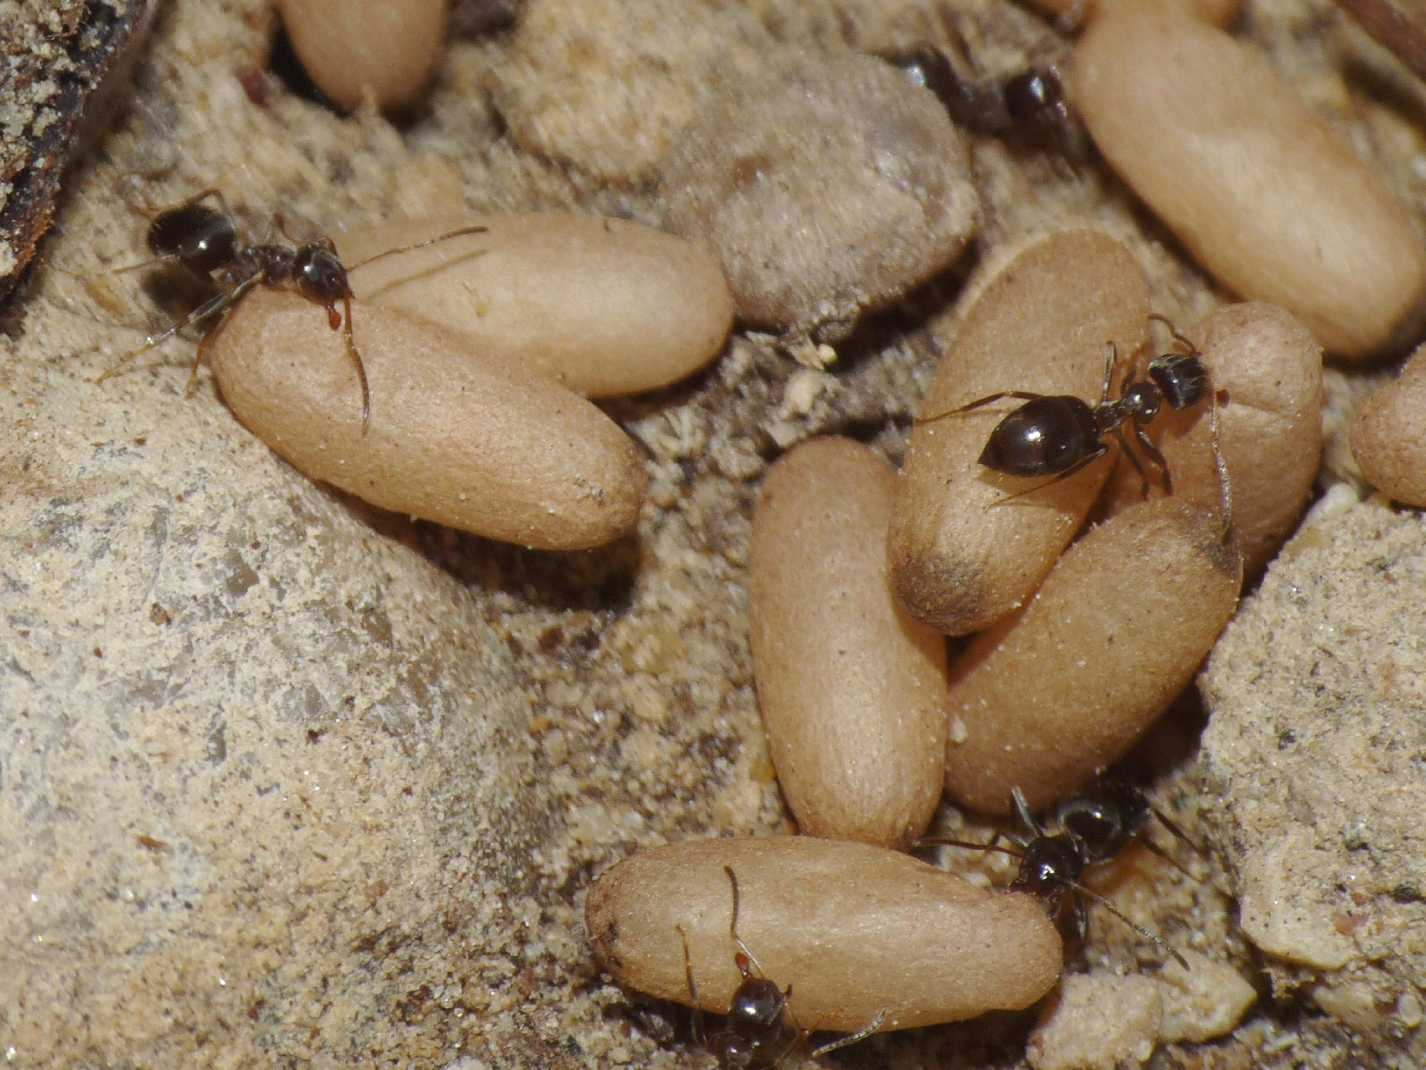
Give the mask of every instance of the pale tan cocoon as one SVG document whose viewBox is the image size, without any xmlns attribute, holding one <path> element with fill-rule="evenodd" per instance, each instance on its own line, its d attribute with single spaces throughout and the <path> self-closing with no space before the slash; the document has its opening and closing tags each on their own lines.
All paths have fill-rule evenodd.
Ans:
<svg viewBox="0 0 1426 1070">
<path fill-rule="evenodd" d="M 295 52 L 312 81 L 334 103 L 345 109 L 354 109 L 369 91 L 382 110 L 398 109 L 412 102 L 428 83 L 444 52 L 447 0 L 285 0 L 276 2 Z"/>
<path fill-rule="evenodd" d="M 1421 347 L 1414 352 L 1395 381 L 1388 383 L 1362 403 L 1354 419 L 1350 438 L 1352 450 L 1365 478 L 1389 497 L 1411 506 L 1426 507 L 1426 357 L 1421 356 L 1426 347 Z"/>
<path fill-rule="evenodd" d="M 635 446 L 624 432 L 590 402 L 546 380 L 513 374 L 481 362 L 460 337 L 392 310 L 354 305 L 355 337 L 370 381 L 371 425 L 363 435 L 358 380 L 339 331 L 330 330 L 324 310 L 296 294 L 260 289 L 245 297 L 209 346 L 213 369 L 225 400 L 245 426 L 306 475 L 334 485 L 376 505 L 496 539 L 547 549 L 579 549 L 607 543 L 634 528 L 647 477 Z"/>
<path fill-rule="evenodd" d="M 380 253 L 477 224 L 489 230 L 387 257 L 351 271 L 351 286 L 363 300 L 435 321 L 466 336 L 485 360 L 505 362 L 549 378 L 584 396 L 600 397 L 654 390 L 692 374 L 720 353 L 732 323 L 734 305 L 720 266 L 714 256 L 675 236 L 622 220 L 580 215 L 534 214 L 505 216 L 455 217 L 363 227 L 333 237 L 349 266 Z"/>
<path fill-rule="evenodd" d="M 900 608 L 892 595 L 884 548 L 895 479 L 892 469 L 873 451 L 849 439 L 823 438 L 801 443 L 769 470 L 753 519 L 749 591 L 750 633 L 759 700 L 778 780 L 804 834 L 901 846 L 924 831 L 941 796 L 947 723 L 944 638 Z"/>
<path fill-rule="evenodd" d="M 895 592 L 917 618 L 951 635 L 969 634 L 1006 615 L 1029 598 L 1080 526 L 1110 470 L 1107 458 L 1007 505 L 997 506 L 1005 497 L 1048 482 L 1048 478 L 1012 478 L 983 467 L 977 460 L 996 424 L 1023 401 L 1010 400 L 914 427 L 898 484 L 888 545 Z M 1026 247 L 970 296 L 920 410 L 923 420 L 1002 390 L 1071 395 L 1095 404 L 1101 394 L 1107 342 L 1116 343 L 1120 357 L 1129 357 L 1145 338 L 1148 297 L 1142 270 L 1124 245 L 1096 230 L 1056 232 Z"/>
<path fill-rule="evenodd" d="M 1124 753 L 1190 680 L 1236 608 L 1241 580 L 1241 560 L 1233 540 L 1224 543 L 1220 516 L 1172 499 L 1157 498 L 1129 509 L 1087 533 L 1064 554 L 1026 609 L 975 638 L 951 669 L 952 729 L 946 768 L 947 793 L 966 806 L 988 814 L 1011 814 L 1011 792 L 1018 785 L 1034 811 L 1069 795 Z"/>
<path fill-rule="evenodd" d="M 641 852 L 605 871 L 589 891 L 585 922 L 600 963 L 621 984 L 657 997 L 690 1004 L 679 926 L 687 936 L 694 978 L 704 1010 L 725 1013 L 740 978 L 733 961 L 737 948 L 729 934 L 732 892 L 723 867 L 732 866 L 741 889 L 737 931 L 772 980 L 792 990 L 789 1005 L 802 1029 L 856 1031 L 885 1011 L 884 1029 L 893 1030 L 971 1018 L 988 1011 L 1028 1007 L 1053 986 L 1063 966 L 1061 940 L 1040 902 L 1029 896 L 978 889 L 958 877 L 899 853 L 868 845 L 797 836 L 690 841 Z"/>
<path fill-rule="evenodd" d="M 1417 313 L 1426 289 L 1426 251 L 1412 217 L 1375 174 L 1302 101 L 1261 52 L 1169 4 L 1120 3 L 1104 11 L 1090 26 L 1075 49 L 1070 96 L 1102 154 L 1210 272 L 1239 295 L 1280 305 L 1302 320 L 1328 350 L 1343 357 L 1362 357 L 1382 347 Z"/>
</svg>

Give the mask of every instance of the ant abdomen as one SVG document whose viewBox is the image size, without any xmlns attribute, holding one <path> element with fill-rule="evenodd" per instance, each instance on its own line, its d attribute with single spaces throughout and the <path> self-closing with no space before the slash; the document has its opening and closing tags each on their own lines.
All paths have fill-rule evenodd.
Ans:
<svg viewBox="0 0 1426 1070">
<path fill-rule="evenodd" d="M 147 232 L 147 244 L 156 257 L 176 259 L 187 270 L 203 281 L 210 280 L 213 272 L 230 265 L 238 245 L 237 231 L 232 219 L 225 211 L 220 211 L 200 202 L 193 202 L 162 212 L 153 219 Z"/>
<path fill-rule="evenodd" d="M 1081 463 L 1082 458 L 1097 448 L 1101 433 L 1090 406 L 1073 396 L 1049 396 L 1032 399 L 1007 416 L 995 427 L 978 459 L 983 466 L 1008 475 L 1021 476 L 1062 475 Z"/>
</svg>

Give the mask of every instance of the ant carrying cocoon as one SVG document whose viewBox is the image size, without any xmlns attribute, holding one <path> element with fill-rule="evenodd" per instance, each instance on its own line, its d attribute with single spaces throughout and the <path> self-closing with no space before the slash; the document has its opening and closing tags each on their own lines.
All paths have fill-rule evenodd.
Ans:
<svg viewBox="0 0 1426 1070">
<path fill-rule="evenodd" d="M 245 242 L 223 195 L 217 188 L 208 188 L 157 214 L 148 227 L 147 243 L 154 257 L 118 270 L 123 272 L 176 263 L 200 283 L 219 286 L 219 292 L 127 354 L 94 381 L 101 384 L 146 352 L 160 345 L 186 327 L 218 314 L 222 317 L 201 339 L 187 385 L 190 390 L 209 345 L 222 329 L 232 308 L 255 286 L 292 290 L 325 309 L 331 330 L 342 329 L 345 348 L 359 379 L 362 401 L 362 428 L 364 433 L 370 420 L 370 395 L 365 366 L 353 336 L 350 273 L 381 258 L 418 249 L 464 235 L 487 232 L 484 226 L 464 227 L 414 244 L 386 250 L 349 267 L 343 264 L 331 239 L 324 235 L 298 244 L 286 231 L 281 213 L 274 217 L 275 226 L 291 244 Z M 204 202 L 215 199 L 219 208 Z"/>
<path fill-rule="evenodd" d="M 805 1040 L 810 1033 L 798 1026 L 788 1005 L 792 987 L 781 989 L 765 975 L 755 956 L 738 934 L 739 888 L 733 867 L 725 865 L 723 869 L 731 885 L 732 905 L 729 933 L 737 949 L 733 959 L 742 979 L 731 999 L 725 1029 L 706 1036 L 685 930 L 679 926 L 687 985 L 693 1009 L 696 1038 L 717 1058 L 720 1070 L 773 1070 Z M 815 1048 L 809 1053 L 815 1058 L 859 1042 L 880 1030 L 886 1018 L 884 1010 L 861 1030 Z"/>
<path fill-rule="evenodd" d="M 956 408 L 916 421 L 923 424 L 970 412 L 1009 397 L 1025 401 L 995 425 L 978 460 L 981 465 L 1003 474 L 1020 477 L 1050 476 L 1048 480 L 1000 500 L 1001 505 L 1064 480 L 1105 455 L 1110 448 L 1106 439 L 1112 435 L 1141 477 L 1143 497 L 1149 497 L 1149 475 L 1125 433 L 1127 423 L 1141 452 L 1160 472 L 1166 494 L 1172 494 L 1172 481 L 1166 460 L 1145 432 L 1164 406 L 1180 411 L 1199 404 L 1211 395 L 1207 371 L 1196 349 L 1162 315 L 1149 316 L 1164 323 L 1178 342 L 1191 350 L 1186 354 L 1165 354 L 1149 362 L 1145 379 L 1131 373 L 1124 378 L 1118 399 L 1109 398 L 1118 358 L 1115 343 L 1107 341 L 1103 384 L 1099 401 L 1092 405 L 1073 395 L 1047 395 L 1024 391 L 999 391 Z"/>
<path fill-rule="evenodd" d="M 1087 898 L 1096 901 L 1145 939 L 1153 942 L 1187 971 L 1187 960 L 1160 936 L 1134 923 L 1105 898 L 1080 882 L 1085 869 L 1110 859 L 1138 833 L 1150 811 L 1176 836 L 1193 845 L 1173 823 L 1151 806 L 1143 793 L 1129 785 L 1106 781 L 1084 796 L 1066 801 L 1055 812 L 1060 831 L 1052 834 L 1036 821 L 1020 788 L 1012 789 L 1013 805 L 1020 820 L 1031 835 L 1023 837 L 1007 836 L 1015 847 L 999 846 L 1000 832 L 986 844 L 944 837 L 926 837 L 917 841 L 916 847 L 945 846 L 1003 853 L 1020 859 L 1019 870 L 1008 891 L 1027 893 L 1041 900 L 1053 919 L 1059 917 L 1067 891 L 1073 899 L 1076 934 L 1083 941 L 1088 934 Z M 1167 858 L 1163 852 L 1140 839 L 1155 854 Z"/>
</svg>

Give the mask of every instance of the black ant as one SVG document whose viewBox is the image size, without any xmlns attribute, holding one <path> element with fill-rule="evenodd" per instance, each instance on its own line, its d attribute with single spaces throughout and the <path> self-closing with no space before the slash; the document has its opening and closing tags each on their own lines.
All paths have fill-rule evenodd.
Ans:
<svg viewBox="0 0 1426 1070">
<path fill-rule="evenodd" d="M 915 842 L 917 847 L 948 846 L 1004 853 L 1020 859 L 1017 875 L 1008 888 L 1013 892 L 1025 892 L 1041 899 L 1052 917 L 1059 917 L 1066 891 L 1073 893 L 1076 933 L 1082 941 L 1088 933 L 1087 897 L 1099 903 L 1145 939 L 1157 944 L 1186 970 L 1189 963 L 1161 937 L 1131 921 L 1108 900 L 1079 881 L 1087 867 L 1107 860 L 1136 834 L 1147 812 L 1151 811 L 1177 835 L 1183 835 L 1150 806 L 1142 793 L 1127 785 L 1065 802 L 1056 813 L 1061 832 L 1049 835 L 1034 818 L 1019 787 L 1012 789 L 1013 804 L 1021 821 L 1032 835 L 1023 838 L 1008 836 L 1015 848 L 998 846 L 999 832 L 986 844 L 941 837 L 926 837 Z"/>
<path fill-rule="evenodd" d="M 797 1025 L 790 1009 L 791 986 L 781 989 L 765 975 L 755 956 L 738 934 L 739 886 L 732 866 L 723 866 L 731 886 L 732 900 L 730 935 L 737 948 L 733 961 L 743 979 L 731 997 L 725 1029 L 706 1037 L 691 962 L 687 937 L 681 926 L 677 927 L 682 941 L 687 985 L 694 1010 L 695 1035 L 717 1059 L 720 1070 L 770 1070 L 780 1064 L 810 1034 Z M 886 1019 L 884 1011 L 863 1029 L 813 1049 L 810 1056 L 814 1059 L 865 1039 L 878 1031 Z"/>
<path fill-rule="evenodd" d="M 220 292 L 129 353 L 95 380 L 100 384 L 143 353 L 165 342 L 185 327 L 216 314 L 224 316 L 201 340 L 188 382 L 191 389 L 207 347 L 221 329 L 232 308 L 249 291 L 261 284 L 273 288 L 291 288 L 326 310 L 331 330 L 344 329 L 344 345 L 357 373 L 361 389 L 363 432 L 370 421 L 370 393 L 364 364 L 353 337 L 349 273 L 380 258 L 425 247 L 458 236 L 486 232 L 486 226 L 465 227 L 416 243 L 384 251 L 348 268 L 342 263 L 332 239 L 323 236 L 298 244 L 286 233 L 280 213 L 274 223 L 292 245 L 272 243 L 248 244 L 241 240 L 234 218 L 221 191 L 210 187 L 153 217 L 146 236 L 153 258 L 118 270 L 127 271 L 176 262 L 201 284 L 219 284 Z M 215 198 L 220 208 L 204 203 Z"/>
<path fill-rule="evenodd" d="M 906 49 L 880 53 L 881 57 L 904 71 L 915 84 L 934 93 L 956 125 L 975 133 L 999 137 L 1019 133 L 1027 142 L 1039 146 L 1053 146 L 1066 156 L 1073 154 L 1075 125 L 1062 82 L 1054 67 L 1032 66 L 998 83 L 965 78 L 958 74 L 945 49 L 923 43 Z"/>
<path fill-rule="evenodd" d="M 1166 494 L 1172 494 L 1172 482 L 1166 460 L 1144 431 L 1165 404 L 1178 412 L 1198 404 L 1210 395 L 1208 373 L 1196 348 L 1163 316 L 1151 313 L 1151 318 L 1165 323 L 1175 340 L 1189 349 L 1188 354 L 1166 354 L 1149 361 L 1146 379 L 1136 379 L 1132 373 L 1124 379 L 1118 400 L 1110 400 L 1110 389 L 1117 361 L 1117 347 L 1107 341 L 1104 379 L 1099 403 L 1092 405 L 1071 395 L 1049 395 L 1020 391 L 1000 391 L 946 412 L 916 420 L 921 425 L 970 411 L 1009 397 L 1026 401 L 997 423 L 977 461 L 995 471 L 1019 477 L 1052 476 L 1050 480 L 1001 501 L 1008 501 L 1070 477 L 1109 451 L 1105 438 L 1112 434 L 1141 477 L 1144 497 L 1149 496 L 1149 476 L 1125 435 L 1123 425 L 1129 423 L 1139 447 L 1161 473 Z"/>
</svg>

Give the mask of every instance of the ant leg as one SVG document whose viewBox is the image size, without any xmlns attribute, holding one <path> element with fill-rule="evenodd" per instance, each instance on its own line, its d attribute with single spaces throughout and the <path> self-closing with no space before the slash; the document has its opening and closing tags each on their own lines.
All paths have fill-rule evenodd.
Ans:
<svg viewBox="0 0 1426 1070">
<path fill-rule="evenodd" d="M 1173 495 L 1171 475 L 1166 460 L 1161 452 L 1148 437 L 1143 427 L 1135 423 L 1134 430 L 1135 438 L 1146 455 L 1161 471 L 1166 495 Z"/>
<path fill-rule="evenodd" d="M 1111 387 L 1114 370 L 1117 363 L 1117 347 L 1113 340 L 1106 342 L 1106 358 L 1104 375 L 1101 393 L 1100 404 L 1103 405 L 1109 401 Z M 1125 385 L 1127 389 L 1127 380 Z"/>
<path fill-rule="evenodd" d="M 168 210 L 180 210 L 191 206 L 211 197 L 216 198 L 224 215 L 232 217 L 231 211 L 225 197 L 220 189 L 216 187 L 209 187 L 191 196 Z"/>
<path fill-rule="evenodd" d="M 1074 905 L 1076 934 L 1081 943 L 1087 943 L 1089 931 L 1089 917 L 1084 897 L 1076 892 L 1073 897 Z"/>
<path fill-rule="evenodd" d="M 216 313 L 225 311 L 238 301 L 245 293 L 261 281 L 261 274 L 254 274 L 245 279 L 232 289 L 219 294 L 197 307 L 180 320 L 173 323 L 158 335 L 147 337 L 143 345 L 129 353 L 94 380 L 96 385 L 104 382 L 143 353 L 160 345 L 190 324 L 201 320 Z M 200 361 L 202 351 L 200 347 Z"/>
<path fill-rule="evenodd" d="M 829 1053 L 862 1041 L 880 1031 L 887 1018 L 887 1012 L 883 1009 L 866 1026 L 854 1033 L 820 1046 L 811 1051 L 810 1056 L 815 1059 Z"/>
<path fill-rule="evenodd" d="M 686 979 L 693 1011 L 694 1037 L 697 1044 L 701 1047 L 707 1046 L 707 1036 L 701 1007 L 691 965 L 691 960 L 686 933 L 680 924 L 675 927 L 681 938 L 682 942 Z"/>
<path fill-rule="evenodd" d="M 1187 845 L 1201 856 L 1205 856 L 1206 852 L 1201 846 L 1183 832 L 1179 825 L 1168 817 L 1156 807 L 1150 805 L 1148 808 L 1150 813 L 1176 838 Z"/>
<path fill-rule="evenodd" d="M 344 336 L 345 348 L 355 367 L 359 380 L 362 398 L 362 434 L 365 435 L 368 429 L 370 412 L 370 391 L 366 372 L 363 361 L 355 344 L 353 335 L 351 301 L 350 297 L 342 297 L 345 313 Z M 333 307 L 328 305 L 329 318 L 335 315 Z"/>
<path fill-rule="evenodd" d="M 1135 468 L 1141 479 L 1141 492 L 1144 499 L 1148 499 L 1150 491 L 1150 485 L 1147 473 L 1142 463 L 1135 452 L 1131 448 L 1128 441 L 1121 428 L 1115 428 L 1113 432 L 1121 447 L 1121 452 L 1128 458 Z"/>
<path fill-rule="evenodd" d="M 1066 879 L 1066 884 L 1080 896 L 1086 896 L 1098 902 L 1142 937 L 1156 944 L 1182 966 L 1186 970 L 1190 969 L 1186 959 L 1160 936 L 1136 924 L 1120 911 L 1105 897 L 1077 882 Z"/>
<path fill-rule="evenodd" d="M 912 842 L 912 847 L 916 849 L 938 846 L 948 846 L 975 850 L 992 851 L 1009 855 L 1013 857 L 1020 857 L 1020 852 L 1009 848 L 998 846 L 994 840 L 987 843 L 979 843 L 944 837 L 922 837 Z"/>
<path fill-rule="evenodd" d="M 1025 400 L 1036 400 L 1046 396 L 1042 394 L 1019 391 L 1002 391 L 979 399 L 968 404 L 930 417 L 919 418 L 913 423 L 922 424 L 933 422 L 949 416 L 966 412 L 976 409 L 1007 397 Z"/>
<path fill-rule="evenodd" d="M 1069 468 L 1054 477 L 1025 490 L 1007 496 L 992 503 L 991 507 L 998 507 L 1035 493 L 1045 488 L 1072 477 L 1082 469 L 1105 455 L 1108 451 L 1108 447 L 1101 444 L 1091 453 L 1082 458 Z"/>
<path fill-rule="evenodd" d="M 1023 824 L 1037 837 L 1044 837 L 1044 832 L 1034 817 L 1023 793 L 1018 786 L 1013 786 L 1012 791 L 1012 802 L 1017 815 Z"/>
<path fill-rule="evenodd" d="M 1137 843 L 1156 857 L 1171 865 L 1187 878 L 1194 879 L 1193 875 L 1180 863 L 1162 848 L 1145 837 L 1141 835 L 1134 838 Z"/>
<path fill-rule="evenodd" d="M 273 214 L 273 223 L 276 227 L 279 233 L 292 245 L 300 245 L 301 241 L 288 232 L 285 225 L 285 217 L 281 211 L 278 211 Z"/>
<path fill-rule="evenodd" d="M 384 257 L 412 251 L 430 246 L 456 237 L 474 234 L 487 233 L 489 228 L 483 225 L 473 225 L 445 233 L 429 239 L 383 251 L 367 258 L 347 268 L 349 274 L 354 271 Z M 471 255 L 483 255 L 486 250 L 477 250 Z"/>
<path fill-rule="evenodd" d="M 1223 531 L 1220 538 L 1224 545 L 1228 544 L 1232 535 L 1232 490 L 1221 448 L 1217 393 L 1213 390 L 1210 394 L 1210 422 L 1211 438 L 1220 491 L 1220 504 L 1223 515 Z"/>
</svg>

